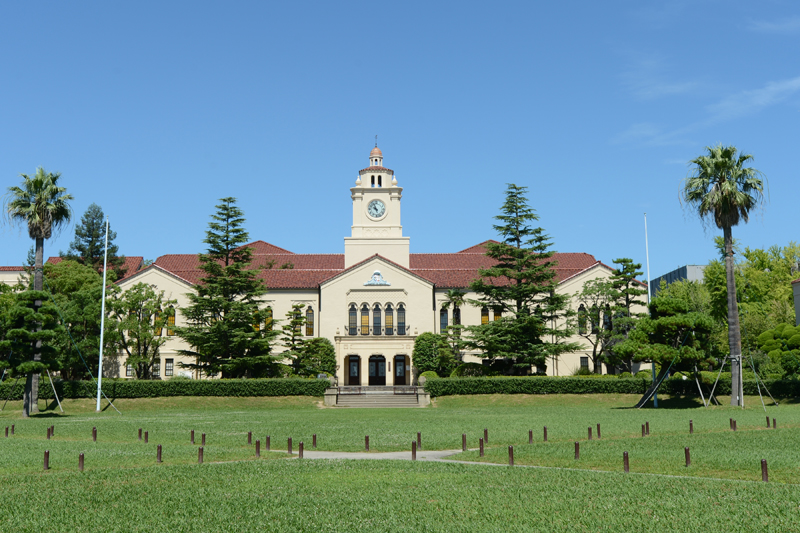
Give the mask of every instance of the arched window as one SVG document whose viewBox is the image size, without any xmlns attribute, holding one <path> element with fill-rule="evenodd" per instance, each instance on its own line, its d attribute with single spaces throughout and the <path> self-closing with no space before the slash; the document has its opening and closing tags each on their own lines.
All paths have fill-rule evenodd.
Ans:
<svg viewBox="0 0 800 533">
<path fill-rule="evenodd" d="M 453 313 L 453 325 L 461 325 L 461 312 L 460 307 L 456 306 L 454 306 Z"/>
<path fill-rule="evenodd" d="M 373 335 L 380 335 L 381 333 L 382 320 L 381 319 L 381 310 L 379 305 L 375 303 L 373 310 Z"/>
<path fill-rule="evenodd" d="M 371 187 L 375 187 L 375 176 L 373 176 L 375 175 L 371 176 Z"/>
<path fill-rule="evenodd" d="M 349 311 L 349 325 L 348 330 L 349 328 L 348 335 L 357 335 L 357 309 L 355 305 L 351 304 Z"/>
<path fill-rule="evenodd" d="M 578 310 L 578 334 L 582 335 L 586 334 L 587 324 L 587 312 L 585 306 L 581 304 Z"/>
<path fill-rule="evenodd" d="M 361 335 L 369 335 L 369 309 L 367 305 L 363 303 L 361 310 Z"/>
<path fill-rule="evenodd" d="M 440 310 L 440 332 L 442 333 L 446 332 L 449 324 L 448 311 L 445 307 Z"/>
<path fill-rule="evenodd" d="M 502 317 L 502 307 L 496 306 L 498 307 L 494 307 L 493 312 L 493 317 L 494 321 L 499 321 Z"/>
<path fill-rule="evenodd" d="M 153 315 L 154 325 L 154 335 L 160 337 L 162 334 L 162 329 L 161 324 L 159 324 L 160 319 L 161 315 L 161 311 L 160 309 L 156 311 L 155 311 Z"/>
<path fill-rule="evenodd" d="M 385 311 L 385 329 L 386 335 L 393 335 L 394 319 L 393 308 L 391 304 L 387 304 Z"/>
<path fill-rule="evenodd" d="M 488 307 L 484 306 L 481 310 L 481 324 L 484 325 L 489 323 L 489 312 Z"/>
<path fill-rule="evenodd" d="M 591 318 L 590 316 L 591 324 L 591 333 L 594 334 L 598 332 L 599 322 L 599 310 L 596 305 L 593 305 L 591 309 Z"/>
<path fill-rule="evenodd" d="M 170 314 L 167 319 L 167 326 L 168 324 L 167 335 L 170 336 L 174 336 L 175 334 L 174 328 L 175 324 L 175 313 L 174 306 L 170 306 Z"/>
<path fill-rule="evenodd" d="M 253 328 L 255 332 L 259 332 L 261 328 L 261 324 L 259 323 L 258 316 L 257 318 L 258 313 L 256 312 L 254 316 L 253 324 Z"/>
<path fill-rule="evenodd" d="M 301 323 L 302 325 L 301 316 L 302 318 L 301 309 L 299 308 L 295 308 L 294 315 L 294 319 L 296 320 L 295 333 L 297 335 L 301 335 Z"/>
<path fill-rule="evenodd" d="M 309 306 L 306 311 L 306 331 L 305 336 L 314 336 L 314 312 L 311 306 Z"/>
<path fill-rule="evenodd" d="M 610 306 L 606 305 L 603 315 L 603 330 L 612 330 L 612 316 Z"/>
<path fill-rule="evenodd" d="M 265 331 L 272 331 L 273 327 L 273 312 L 272 308 L 268 306 L 265 310 Z"/>
<path fill-rule="evenodd" d="M 377 177 L 377 185 L 378 187 L 382 187 L 382 177 L 383 176 L 379 175 Z"/>
<path fill-rule="evenodd" d="M 399 303 L 397 310 L 397 323 L 398 335 L 406 335 L 406 318 L 405 309 L 403 305 Z"/>
</svg>

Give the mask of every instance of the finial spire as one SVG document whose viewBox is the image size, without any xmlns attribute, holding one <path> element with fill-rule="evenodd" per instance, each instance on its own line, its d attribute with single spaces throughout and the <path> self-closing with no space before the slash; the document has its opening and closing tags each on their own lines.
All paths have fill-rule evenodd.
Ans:
<svg viewBox="0 0 800 533">
<path fill-rule="evenodd" d="M 378 144 L 377 140 L 378 136 L 376 133 L 375 138 L 375 146 L 377 149 Z"/>
</svg>

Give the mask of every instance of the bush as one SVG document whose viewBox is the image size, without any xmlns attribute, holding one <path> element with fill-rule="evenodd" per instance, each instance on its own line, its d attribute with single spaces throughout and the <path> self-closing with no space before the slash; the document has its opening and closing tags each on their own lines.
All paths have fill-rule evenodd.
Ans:
<svg viewBox="0 0 800 533">
<path fill-rule="evenodd" d="M 587 376 L 592 375 L 592 374 L 591 370 L 587 367 L 580 367 L 574 374 L 574 375 L 579 376 Z"/>
<path fill-rule="evenodd" d="M 323 396 L 325 389 L 330 386 L 329 380 L 306 379 L 223 379 L 201 380 L 120 380 L 102 379 L 102 390 L 109 399 L 182 396 L 256 397 L 261 396 Z M 96 394 L 96 383 L 92 381 L 55 381 L 54 384 L 60 398 L 94 398 Z M 4 381 L 0 387 L 0 396 L 14 400 L 22 399 L 24 378 L 16 382 Z M 53 399 L 52 390 L 47 382 L 41 382 L 38 396 L 43 399 Z"/>
<path fill-rule="evenodd" d="M 422 373 L 429 371 L 435 371 L 439 365 L 439 359 L 437 353 L 437 347 L 438 339 L 436 334 L 428 332 L 424 332 L 415 339 L 412 355 L 415 367 Z"/>
<path fill-rule="evenodd" d="M 422 378 L 422 377 L 426 378 L 426 380 L 434 379 L 438 379 L 440 376 L 434 371 L 430 370 L 424 372 L 420 374 L 418 378 Z"/>
<path fill-rule="evenodd" d="M 639 379 L 646 379 L 652 381 L 652 372 L 651 370 L 645 371 L 646 370 L 641 370 L 635 374 L 635 377 Z"/>
<path fill-rule="evenodd" d="M 623 379 L 629 379 L 633 377 L 633 375 L 629 372 L 622 372 L 618 377 L 618 378 Z"/>
<path fill-rule="evenodd" d="M 643 395 L 650 384 L 649 380 L 634 378 L 610 379 L 589 379 L 574 377 L 548 377 L 533 376 L 529 377 L 488 377 L 466 378 L 442 378 L 426 382 L 426 390 L 432 397 L 452 395 L 497 394 L 633 394 Z M 800 397 L 800 380 L 789 379 L 767 380 L 764 382 L 775 397 Z M 693 379 L 664 380 L 658 391 L 664 394 L 698 396 L 697 388 Z M 715 394 L 730 395 L 730 374 L 727 383 L 720 378 Z M 757 395 L 756 380 L 744 381 L 744 392 L 748 395 Z"/>
<path fill-rule="evenodd" d="M 450 375 L 450 377 L 483 377 L 497 374 L 496 372 L 492 372 L 491 369 L 479 363 L 473 363 L 463 363 L 454 369 Z"/>
</svg>

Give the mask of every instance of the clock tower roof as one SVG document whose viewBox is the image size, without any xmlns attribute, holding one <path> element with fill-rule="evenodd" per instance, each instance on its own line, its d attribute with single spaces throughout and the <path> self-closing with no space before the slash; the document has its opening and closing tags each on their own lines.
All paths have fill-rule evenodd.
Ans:
<svg viewBox="0 0 800 533">
<path fill-rule="evenodd" d="M 371 150 L 370 154 L 370 158 L 377 157 L 382 158 L 382 152 L 377 146 Z"/>
</svg>

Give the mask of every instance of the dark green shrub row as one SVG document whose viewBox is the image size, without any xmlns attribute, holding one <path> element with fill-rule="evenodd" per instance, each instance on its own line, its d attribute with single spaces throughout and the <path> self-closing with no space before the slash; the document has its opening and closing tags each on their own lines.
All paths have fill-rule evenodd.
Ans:
<svg viewBox="0 0 800 533">
<path fill-rule="evenodd" d="M 103 391 L 108 398 L 135 398 L 181 396 L 208 396 L 245 397 L 268 396 L 323 396 L 326 388 L 330 386 L 330 382 L 326 380 L 310 379 L 276 379 L 172 380 L 155 381 L 133 380 L 103 380 L 102 385 Z M 96 384 L 91 381 L 56 381 L 55 386 L 60 398 L 96 398 Z M 13 380 L 5 380 L 0 387 L 0 402 L 10 397 L 11 400 L 21 400 L 24 386 L 24 379 L 20 379 L 15 385 Z M 53 392 L 49 382 L 46 378 L 40 381 L 39 397 L 43 399 L 53 399 Z"/>
<path fill-rule="evenodd" d="M 774 397 L 800 397 L 800 380 L 790 379 L 766 379 L 760 382 L 762 395 L 767 396 L 764 385 Z M 659 390 L 671 394 L 678 395 L 699 396 L 696 383 L 692 377 L 688 376 L 686 380 L 672 378 L 665 381 Z M 730 373 L 725 380 L 723 372 L 714 390 L 715 395 L 731 395 L 731 382 Z M 745 395 L 759 395 L 758 386 L 755 379 L 744 379 L 743 384 Z M 706 397 L 713 386 L 716 375 L 710 380 L 704 375 L 701 379 L 703 386 L 703 393 Z"/>
<path fill-rule="evenodd" d="M 533 376 L 529 377 L 450 378 L 442 378 L 426 382 L 425 389 L 432 397 L 452 395 L 502 394 L 644 394 L 650 384 L 649 380 L 634 378 L 604 379 L 588 379 L 576 377 L 554 377 Z M 699 396 L 695 382 L 691 378 L 686 380 L 678 379 L 665 380 L 659 389 L 661 393 L 680 395 Z M 800 380 L 765 380 L 766 384 L 773 396 L 788 397 L 800 397 Z M 745 395 L 758 395 L 756 380 L 749 381 L 745 380 L 744 385 Z M 720 379 L 714 394 L 725 395 L 730 394 L 730 380 L 726 383 Z M 704 388 L 704 394 L 708 394 L 708 388 Z"/>
<path fill-rule="evenodd" d="M 444 378 L 426 382 L 425 389 L 432 397 L 452 395 L 491 394 L 595 394 L 604 393 L 643 394 L 646 390 L 648 382 L 642 379 L 633 378 L 629 379 L 588 379 L 576 377 L 557 377 L 532 376 L 528 377 Z"/>
</svg>

